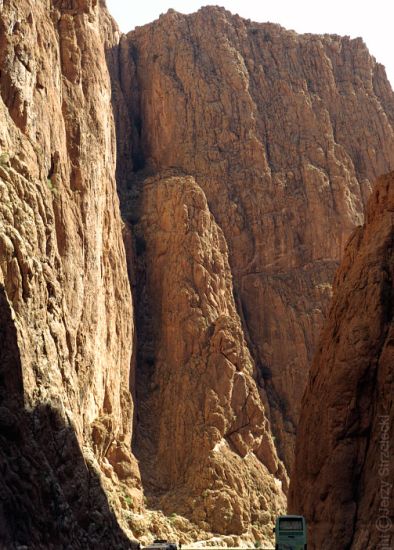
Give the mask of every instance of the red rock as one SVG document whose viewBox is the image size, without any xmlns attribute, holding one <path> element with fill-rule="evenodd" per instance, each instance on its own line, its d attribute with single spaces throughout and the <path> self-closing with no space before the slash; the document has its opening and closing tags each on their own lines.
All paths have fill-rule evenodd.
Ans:
<svg viewBox="0 0 394 550">
<path fill-rule="evenodd" d="M 291 511 L 304 514 L 309 521 L 310 539 L 308 544 L 312 549 L 365 548 L 390 548 L 393 542 L 391 525 L 394 521 L 393 465 L 390 455 L 394 440 L 393 379 L 394 352 L 393 297 L 394 263 L 393 248 L 394 226 L 394 172 L 380 178 L 368 205 L 365 225 L 355 230 L 350 239 L 335 280 L 333 301 L 312 367 L 308 384 L 303 400 L 297 438 L 295 469 L 292 479 L 289 506 Z"/>
<path fill-rule="evenodd" d="M 208 7 L 188 16 L 170 11 L 151 24 L 136 29 L 121 40 L 118 56 L 113 63 L 113 86 L 118 112 L 118 180 L 121 188 L 133 187 L 132 167 L 146 173 L 175 169 L 194 178 L 206 195 L 208 205 L 227 242 L 237 308 L 248 345 L 256 364 L 266 410 L 271 422 L 279 454 L 289 468 L 292 463 L 294 440 L 300 405 L 317 339 L 331 295 L 331 282 L 345 243 L 354 228 L 363 221 L 363 209 L 373 181 L 377 176 L 394 168 L 393 94 L 382 67 L 371 57 L 361 39 L 352 40 L 333 35 L 300 35 L 276 25 L 251 23 L 218 7 Z"/>
<path fill-rule="evenodd" d="M 132 306 L 115 182 L 115 133 L 110 98 L 111 90 L 105 55 L 106 48 L 116 43 L 117 31 L 107 13 L 95 1 L 33 2 L 26 0 L 11 0 L 1 4 L 0 21 L 0 284 L 3 294 L 2 319 L 9 318 L 5 328 L 14 338 L 1 341 L 1 361 L 4 407 L 12 411 L 22 440 L 1 440 L 2 473 L 25 462 L 26 477 L 19 469 L 19 482 L 6 474 L 2 477 L 2 498 L 0 546 L 9 548 L 16 543 L 45 547 L 87 548 L 86 537 L 98 545 L 103 531 L 111 529 L 107 544 L 129 549 L 130 542 L 117 524 L 108 504 L 108 497 L 113 495 L 115 509 L 127 471 L 129 488 L 140 486 L 139 473 L 130 451 L 133 405 L 129 391 L 129 375 L 133 333 Z M 124 446 L 122 473 L 115 467 L 110 491 L 106 486 L 107 453 L 115 446 Z M 8 356 L 15 356 L 16 365 L 11 371 L 20 384 L 13 389 L 4 373 Z M 142 493 L 133 503 L 137 512 L 142 506 Z M 96 512 L 102 518 L 99 522 L 93 519 Z"/>
<path fill-rule="evenodd" d="M 363 208 L 375 175 L 393 169 L 393 95 L 382 67 L 375 63 L 360 39 L 295 34 L 273 24 L 254 24 L 213 6 L 188 17 L 172 12 L 122 38 L 100 0 L 0 0 L 0 369 L 0 427 L 2 431 L 0 492 L 7 498 L 0 515 L 1 544 L 87 547 L 87 540 L 97 548 L 108 529 L 113 535 L 105 543 L 121 548 L 130 545 L 113 517 L 130 536 L 182 536 L 185 541 L 211 537 L 213 529 L 231 545 L 269 538 L 272 518 L 283 509 L 289 468 L 292 462 L 295 429 L 310 361 L 331 293 L 331 280 L 349 233 L 363 220 Z M 148 495 L 147 505 L 187 515 L 166 518 L 159 512 L 144 513 L 142 484 Z M 115 187 L 115 155 L 116 175 L 128 228 L 122 227 Z M 143 475 L 131 449 L 132 437 Z M 133 312 L 129 275 L 137 310 Z M 22 540 L 12 539 L 17 524 Z"/>
<path fill-rule="evenodd" d="M 232 279 L 228 261 L 227 247 L 222 233 L 209 210 L 204 193 L 192 177 L 166 176 L 146 179 L 142 185 L 137 242 L 140 265 L 136 290 L 139 331 L 137 335 L 139 348 L 137 387 L 138 411 L 135 450 L 140 463 L 142 477 L 149 501 L 169 515 L 174 511 L 189 518 L 203 530 L 216 533 L 242 535 L 248 532 L 252 523 L 256 524 L 261 538 L 269 538 L 270 523 L 285 505 L 285 497 L 281 489 L 282 481 L 287 486 L 287 478 L 282 464 L 278 459 L 266 416 L 253 375 L 254 366 L 243 335 L 232 292 Z"/>
</svg>

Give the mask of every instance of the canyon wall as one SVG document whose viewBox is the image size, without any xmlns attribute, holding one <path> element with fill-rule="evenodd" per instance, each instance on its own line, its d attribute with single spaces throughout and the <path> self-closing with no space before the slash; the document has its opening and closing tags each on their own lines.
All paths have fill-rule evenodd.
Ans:
<svg viewBox="0 0 394 550">
<path fill-rule="evenodd" d="M 244 337 L 232 294 L 232 280 L 226 242 L 209 209 L 205 195 L 192 177 L 161 175 L 142 182 L 139 226 L 136 231 L 138 261 L 137 268 L 136 306 L 139 311 L 137 378 L 136 392 L 138 405 L 136 434 L 133 447 L 140 462 L 142 478 L 149 504 L 169 515 L 176 513 L 188 517 L 204 531 L 230 535 L 249 535 L 252 540 L 268 539 L 272 532 L 270 528 L 276 515 L 285 509 L 285 498 L 282 488 L 287 491 L 287 478 L 283 464 L 278 459 L 269 425 L 254 377 L 254 366 Z"/>
<path fill-rule="evenodd" d="M 55 549 L 71 544 L 73 548 L 87 548 L 87 543 L 102 548 L 131 546 L 109 510 L 109 497 L 119 509 L 126 506 L 124 499 L 133 500 L 136 510 L 142 505 L 138 468 L 130 450 L 133 405 L 129 391 L 130 364 L 133 332 L 132 306 L 115 182 L 115 132 L 110 99 L 112 95 L 104 51 L 117 42 L 117 32 L 111 19 L 96 0 L 77 1 L 7 0 L 0 5 L 0 277 L 1 316 L 0 433 L 1 480 L 0 546 L 9 548 L 22 544 Z"/>
<path fill-rule="evenodd" d="M 383 68 L 372 59 L 362 41 L 334 36 L 297 35 L 276 25 L 250 23 L 219 8 L 205 8 L 188 17 L 171 10 L 155 22 L 122 37 L 100 0 L 0 0 L 0 464 L 1 468 L 0 543 L 6 546 L 128 548 L 133 537 L 168 536 L 188 541 L 220 535 L 230 544 L 270 539 L 273 518 L 284 510 L 300 405 L 309 365 L 331 294 L 331 281 L 348 234 L 363 221 L 363 210 L 375 176 L 394 168 L 394 98 Z M 121 220 L 115 182 L 115 172 L 125 226 Z"/>
<path fill-rule="evenodd" d="M 368 206 L 365 225 L 352 234 L 335 280 L 333 301 L 311 370 L 309 381 L 302 404 L 297 443 L 295 469 L 291 484 L 289 508 L 305 515 L 309 523 L 310 533 L 308 548 L 323 550 L 346 548 L 354 550 L 365 548 L 392 548 L 394 515 L 393 468 L 392 456 L 394 441 L 393 375 L 394 355 L 393 293 L 394 271 L 394 172 L 380 178 Z"/>
<path fill-rule="evenodd" d="M 142 179 L 153 174 L 191 175 L 206 197 L 208 206 L 227 243 L 235 303 L 246 342 L 256 367 L 254 375 L 274 434 L 278 454 L 290 471 L 293 459 L 295 434 L 301 400 L 316 342 L 331 295 L 331 282 L 345 243 L 354 227 L 362 223 L 364 206 L 371 189 L 371 182 L 380 174 L 394 168 L 394 96 L 383 69 L 370 55 L 361 39 L 352 40 L 332 35 L 298 35 L 277 25 L 251 23 L 220 8 L 207 7 L 189 16 L 170 11 L 152 24 L 141 27 L 121 38 L 119 50 L 111 53 L 119 154 L 117 175 L 125 217 L 136 230 L 144 232 L 136 214 L 143 190 Z M 137 306 L 137 332 L 143 340 L 146 328 L 139 329 L 140 312 Z M 179 340 L 188 339 L 184 324 L 176 336 Z M 152 419 L 151 430 L 157 429 L 156 419 Z M 142 356 L 139 362 L 142 373 L 145 368 Z M 161 414 L 167 405 L 162 399 Z M 197 326 L 194 338 L 199 339 Z"/>
</svg>

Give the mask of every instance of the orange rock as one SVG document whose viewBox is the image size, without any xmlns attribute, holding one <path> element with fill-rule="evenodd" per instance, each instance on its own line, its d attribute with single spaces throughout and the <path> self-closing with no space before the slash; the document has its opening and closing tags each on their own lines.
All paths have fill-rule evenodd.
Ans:
<svg viewBox="0 0 394 550">
<path fill-rule="evenodd" d="M 271 421 L 279 455 L 290 469 L 293 456 L 295 432 L 310 363 L 331 295 L 331 282 L 345 243 L 355 226 L 362 224 L 364 205 L 375 177 L 394 168 L 393 94 L 382 67 L 370 56 L 362 40 L 332 35 L 300 35 L 276 25 L 251 23 L 218 7 L 208 7 L 188 16 L 170 11 L 153 23 L 136 29 L 121 40 L 117 59 L 113 63 L 113 88 L 118 102 L 118 180 L 121 188 L 133 188 L 132 162 L 135 170 L 150 173 L 171 169 L 193 176 L 206 195 L 209 207 L 227 242 L 237 308 L 248 345 L 255 361 L 267 413 Z M 194 273 L 193 278 L 203 277 L 204 273 Z"/>
<path fill-rule="evenodd" d="M 304 514 L 309 521 L 310 537 L 308 544 L 312 549 L 365 548 L 392 547 L 393 542 L 391 525 L 394 521 L 394 494 L 392 490 L 393 462 L 389 452 L 394 443 L 393 376 L 394 355 L 393 294 L 394 266 L 393 244 L 394 228 L 394 172 L 380 178 L 368 204 L 365 226 L 356 229 L 349 241 L 335 281 L 333 303 L 314 359 L 306 392 L 302 404 L 300 424 L 298 428 L 295 469 L 291 484 L 289 507 L 291 511 Z"/>
<path fill-rule="evenodd" d="M 276 25 L 251 23 L 213 6 L 188 17 L 172 11 L 127 36 L 121 36 L 100 0 L 0 0 L 0 427 L 2 431 L 0 493 L 7 498 L 0 515 L 1 544 L 84 547 L 100 545 L 107 532 L 106 546 L 129 547 L 127 536 L 184 536 L 186 541 L 211 537 L 214 529 L 229 545 L 269 539 L 271 519 L 283 510 L 289 469 L 293 458 L 294 435 L 309 364 L 331 292 L 331 279 L 348 235 L 363 219 L 363 208 L 375 175 L 393 168 L 393 95 L 382 68 L 370 57 L 362 41 L 330 36 L 297 35 Z M 185 514 L 170 521 L 159 512 L 144 513 L 142 485 L 153 508 Z M 117 157 L 116 174 L 127 226 L 123 229 L 115 187 L 115 153 Z M 131 452 L 132 439 L 142 470 Z M 21 539 L 12 539 L 17 525 Z"/>
<path fill-rule="evenodd" d="M 121 480 L 127 477 L 129 486 L 139 486 L 139 475 L 134 458 L 126 450 L 121 457 L 122 469 L 116 468 L 111 491 L 103 492 L 106 471 L 114 453 L 112 449 L 130 445 L 133 405 L 129 391 L 129 375 L 133 333 L 132 306 L 115 182 L 115 133 L 110 99 L 111 89 L 105 54 L 106 49 L 117 42 L 117 31 L 107 13 L 94 1 L 42 2 L 11 0 L 0 5 L 0 279 L 2 332 L 13 336 L 1 340 L 1 389 L 4 418 L 15 418 L 15 429 L 22 437 L 2 440 L 0 455 L 2 474 L 1 494 L 4 503 L 0 516 L 0 546 L 69 547 L 78 548 L 99 545 L 103 532 L 111 530 L 107 547 L 129 548 L 130 544 L 109 510 L 108 497 L 114 491 L 115 509 Z M 14 356 L 15 367 L 8 371 L 9 356 Z M 141 508 L 142 496 L 133 503 L 137 511 Z M 9 374 L 21 383 L 10 385 Z"/>
<path fill-rule="evenodd" d="M 283 466 L 278 459 L 253 374 L 253 364 L 243 335 L 232 292 L 232 281 L 225 240 L 208 208 L 204 193 L 192 177 L 157 177 L 143 181 L 140 199 L 140 223 L 136 226 L 137 238 L 144 239 L 137 280 L 137 334 L 139 354 L 136 397 L 138 405 L 135 450 L 140 463 L 142 479 L 149 499 L 153 499 L 154 505 L 169 514 L 174 511 L 189 518 L 203 529 L 218 533 L 242 535 L 249 530 L 251 523 L 259 524 L 260 536 L 266 536 L 270 521 L 284 507 L 285 499 L 280 486 L 287 481 Z M 259 500 L 262 495 L 270 498 Z"/>
</svg>

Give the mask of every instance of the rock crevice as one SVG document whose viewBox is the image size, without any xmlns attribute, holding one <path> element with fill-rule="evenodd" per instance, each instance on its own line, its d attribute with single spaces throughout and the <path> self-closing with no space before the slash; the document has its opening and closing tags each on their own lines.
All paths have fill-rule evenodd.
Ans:
<svg viewBox="0 0 394 550">
<path fill-rule="evenodd" d="M 365 225 L 354 232 L 348 244 L 335 280 L 333 301 L 311 370 L 309 383 L 302 403 L 295 467 L 290 494 L 290 509 L 297 509 L 310 520 L 311 548 L 376 548 L 391 536 L 391 531 L 380 527 L 393 522 L 393 492 L 384 490 L 392 476 L 392 463 L 385 451 L 392 445 L 393 408 L 392 403 L 393 328 L 394 174 L 391 173 L 379 179 L 367 208 Z"/>
</svg>

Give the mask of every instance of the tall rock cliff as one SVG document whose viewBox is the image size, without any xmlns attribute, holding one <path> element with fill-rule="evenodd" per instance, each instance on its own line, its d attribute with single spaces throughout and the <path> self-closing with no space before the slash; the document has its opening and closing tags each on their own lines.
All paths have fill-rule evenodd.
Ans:
<svg viewBox="0 0 394 550">
<path fill-rule="evenodd" d="M 331 280 L 347 236 L 363 219 L 363 208 L 375 175 L 394 168 L 394 98 L 383 69 L 370 57 L 362 41 L 332 36 L 301 36 L 271 24 L 253 24 L 218 8 L 206 8 L 189 17 L 171 11 L 154 23 L 121 37 L 102 0 L 0 0 L 0 493 L 0 543 L 4 546 L 127 548 L 131 537 L 183 534 L 184 541 L 219 534 L 232 544 L 240 534 L 249 542 L 268 538 L 273 517 L 284 509 L 299 409 L 309 364 L 331 292 Z M 115 186 L 115 170 L 126 228 L 122 226 Z"/>
<path fill-rule="evenodd" d="M 118 130 L 118 180 L 125 212 L 131 223 L 138 228 L 138 208 L 141 180 L 149 174 L 191 175 L 206 197 L 208 206 L 227 243 L 235 302 L 245 340 L 256 366 L 255 374 L 276 441 L 279 456 L 290 469 L 293 459 L 295 431 L 309 366 L 331 293 L 331 282 L 345 243 L 354 227 L 362 223 L 364 205 L 376 176 L 394 168 L 394 96 L 383 70 L 369 54 L 361 39 L 352 40 L 335 36 L 298 35 L 273 24 L 256 24 L 232 15 L 222 8 L 208 7 L 188 17 L 171 10 L 154 23 L 137 29 L 121 39 L 119 50 L 112 53 L 113 91 Z M 190 329 L 185 323 L 176 336 L 180 340 L 189 338 L 186 333 Z M 144 325 L 136 330 L 142 340 L 147 329 Z M 152 319 L 160 315 L 153 304 Z M 144 359 L 140 357 L 141 373 L 145 370 Z M 196 326 L 194 336 L 198 342 L 200 337 Z M 168 405 L 162 399 L 160 412 Z"/>
<path fill-rule="evenodd" d="M 138 371 L 136 392 L 138 405 L 136 434 L 134 448 L 141 465 L 141 473 L 149 504 L 162 509 L 169 515 L 175 512 L 189 518 L 204 531 L 238 536 L 249 532 L 253 540 L 267 539 L 275 516 L 286 507 L 282 484 L 287 490 L 287 478 L 283 465 L 278 459 L 268 422 L 254 377 L 254 365 L 247 347 L 233 298 L 227 247 L 223 234 L 209 210 L 205 195 L 192 177 L 159 176 L 143 181 L 139 209 L 140 221 L 137 236 L 139 260 L 137 271 L 136 305 L 139 312 Z"/>
<path fill-rule="evenodd" d="M 129 548 L 129 543 L 109 509 L 109 494 L 122 507 L 120 495 L 141 503 L 138 473 L 130 448 L 133 405 L 129 391 L 130 363 L 133 327 L 131 299 L 115 182 L 115 133 L 110 99 L 111 89 L 104 51 L 117 41 L 114 24 L 96 0 L 63 1 L 5 0 L 0 3 L 0 352 L 0 459 L 1 469 L 0 546 L 5 549 L 24 544 L 35 548 L 86 547 L 88 543 L 101 548 Z"/>
<path fill-rule="evenodd" d="M 394 172 L 379 180 L 368 206 L 365 226 L 356 229 L 349 241 L 339 270 L 336 276 L 333 302 L 311 371 L 308 385 L 302 404 L 297 443 L 295 469 L 290 492 L 290 509 L 304 514 L 310 522 L 310 548 L 322 550 L 345 548 L 356 550 L 364 548 L 393 548 L 394 501 L 393 481 L 394 411 L 393 403 L 394 327 L 393 319 L 394 285 Z"/>
</svg>

